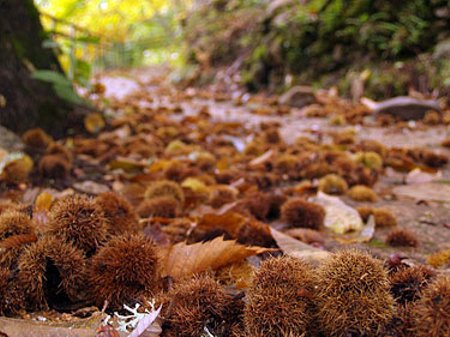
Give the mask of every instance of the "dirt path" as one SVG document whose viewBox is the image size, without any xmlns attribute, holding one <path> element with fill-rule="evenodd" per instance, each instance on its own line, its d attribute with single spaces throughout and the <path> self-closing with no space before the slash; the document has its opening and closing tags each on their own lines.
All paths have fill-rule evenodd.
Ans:
<svg viewBox="0 0 450 337">
<path fill-rule="evenodd" d="M 280 124 L 280 133 L 287 144 L 292 144 L 298 136 L 310 136 L 318 132 L 325 135 L 325 142 L 330 141 L 326 135 L 335 132 L 342 132 L 349 129 L 356 130 L 356 138 L 376 140 L 389 147 L 423 147 L 436 150 L 440 153 L 448 155 L 449 151 L 439 146 L 441 142 L 450 135 L 450 127 L 446 125 L 438 125 L 431 127 L 423 127 L 411 121 L 407 127 L 399 129 L 396 125 L 386 127 L 354 125 L 332 126 L 328 118 L 307 118 L 304 110 L 292 109 L 287 115 L 256 115 L 254 111 L 265 107 L 265 102 L 252 101 L 249 97 L 244 96 L 249 102 L 236 104 L 236 100 L 231 97 L 218 99 L 214 94 L 208 97 L 208 93 L 200 90 L 190 89 L 184 91 L 183 95 L 171 86 L 157 84 L 159 80 L 154 80 L 162 74 L 148 72 L 137 72 L 125 76 L 121 75 L 103 76 L 101 81 L 107 87 L 106 96 L 119 100 L 138 91 L 145 91 L 152 99 L 151 103 L 143 99 L 141 103 L 143 107 L 182 107 L 183 113 L 170 117 L 179 120 L 187 116 L 195 116 L 202 109 L 206 109 L 212 117 L 212 121 L 233 122 L 241 123 L 250 129 L 255 128 L 262 122 L 276 122 Z M 418 248 L 402 248 L 408 255 L 423 261 L 428 254 L 444 249 L 450 249 L 450 195 L 443 194 L 440 202 L 428 200 L 421 202 L 422 198 L 414 198 L 399 196 L 391 193 L 382 194 L 395 187 L 404 185 L 407 173 L 399 173 L 389 168 L 373 188 L 384 197 L 371 206 L 388 208 L 396 215 L 399 226 L 411 229 L 418 234 L 420 244 Z M 384 245 L 378 247 L 376 243 L 370 248 L 384 256 L 400 250 Z M 377 229 L 374 238 L 374 242 L 383 242 L 390 229 Z M 443 178 L 450 177 L 450 167 L 447 165 L 440 169 Z M 347 197 L 342 198 L 349 204 L 356 207 L 365 204 L 352 201 Z M 235 93 L 236 98 L 241 93 Z"/>
</svg>

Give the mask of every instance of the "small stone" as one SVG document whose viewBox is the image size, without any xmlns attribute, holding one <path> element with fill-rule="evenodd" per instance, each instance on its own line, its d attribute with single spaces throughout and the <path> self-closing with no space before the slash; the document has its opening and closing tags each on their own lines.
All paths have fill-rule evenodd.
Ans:
<svg viewBox="0 0 450 337">
<path fill-rule="evenodd" d="M 283 105 L 287 105 L 298 108 L 302 108 L 308 105 L 315 103 L 316 101 L 315 95 L 312 88 L 307 86 L 294 86 L 285 93 L 279 98 L 279 103 Z"/>
<path fill-rule="evenodd" d="M 437 101 L 433 100 L 422 100 L 411 97 L 405 96 L 400 96 L 390 99 L 377 103 L 374 110 L 376 114 L 388 114 L 401 119 L 402 120 L 416 120 L 423 119 L 425 115 L 428 111 L 433 110 L 441 113 L 441 110 Z"/>
<path fill-rule="evenodd" d="M 24 145 L 21 139 L 21 138 L 11 131 L 4 127 L 0 125 L 0 148 L 1 148 L 9 152 L 12 152 L 21 151 L 24 149 Z"/>
</svg>

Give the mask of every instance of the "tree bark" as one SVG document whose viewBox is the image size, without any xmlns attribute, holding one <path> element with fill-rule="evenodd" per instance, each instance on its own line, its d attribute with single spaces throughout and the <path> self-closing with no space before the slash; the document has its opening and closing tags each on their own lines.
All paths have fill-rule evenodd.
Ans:
<svg viewBox="0 0 450 337">
<path fill-rule="evenodd" d="M 47 37 L 41 24 L 38 12 L 32 0 L 0 0 L 0 123 L 10 129 L 19 133 L 33 127 L 41 127 L 55 136 L 62 135 L 73 120 L 75 114 L 73 114 L 74 106 L 58 97 L 50 84 L 30 78 L 33 70 L 50 70 L 62 72 L 61 67 L 53 50 L 44 48 L 42 44 Z"/>
</svg>

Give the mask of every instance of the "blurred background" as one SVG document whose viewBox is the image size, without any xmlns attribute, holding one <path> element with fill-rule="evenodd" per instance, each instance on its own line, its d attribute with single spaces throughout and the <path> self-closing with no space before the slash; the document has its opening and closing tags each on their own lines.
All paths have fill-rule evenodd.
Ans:
<svg viewBox="0 0 450 337">
<path fill-rule="evenodd" d="M 80 0 L 35 0 L 48 36 L 45 45 L 58 51 L 59 59 L 70 78 L 85 86 L 93 73 L 109 69 L 139 67 L 164 63 L 174 69 L 172 80 L 183 83 L 206 84 L 222 80 L 226 83 L 235 83 L 253 91 L 268 90 L 272 92 L 282 92 L 295 84 L 306 84 L 315 87 L 336 87 L 340 94 L 348 96 L 361 94 L 353 92 L 363 89 L 364 95 L 376 99 L 406 94 L 411 90 L 429 94 L 437 90 L 441 96 L 450 93 L 450 1 L 446 0 L 361 0 L 355 1 L 333 0 Z"/>
</svg>

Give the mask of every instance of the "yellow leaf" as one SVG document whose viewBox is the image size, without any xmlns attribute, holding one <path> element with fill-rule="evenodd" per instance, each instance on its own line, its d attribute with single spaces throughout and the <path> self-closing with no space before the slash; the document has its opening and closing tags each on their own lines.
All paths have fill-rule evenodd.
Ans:
<svg viewBox="0 0 450 337">
<path fill-rule="evenodd" d="M 190 177 L 189 177 L 183 181 L 181 185 L 184 188 L 188 188 L 198 193 L 204 193 L 208 192 L 208 187 L 200 180 L 196 178 Z"/>
<path fill-rule="evenodd" d="M 50 193 L 46 192 L 43 192 L 37 196 L 35 203 L 35 210 L 38 211 L 49 211 L 53 201 L 53 197 Z"/>
<path fill-rule="evenodd" d="M 97 113 L 92 113 L 90 114 L 84 118 L 84 123 L 85 129 L 89 132 L 93 134 L 97 133 L 102 130 L 105 126 L 105 122 L 101 114 Z"/>
</svg>

